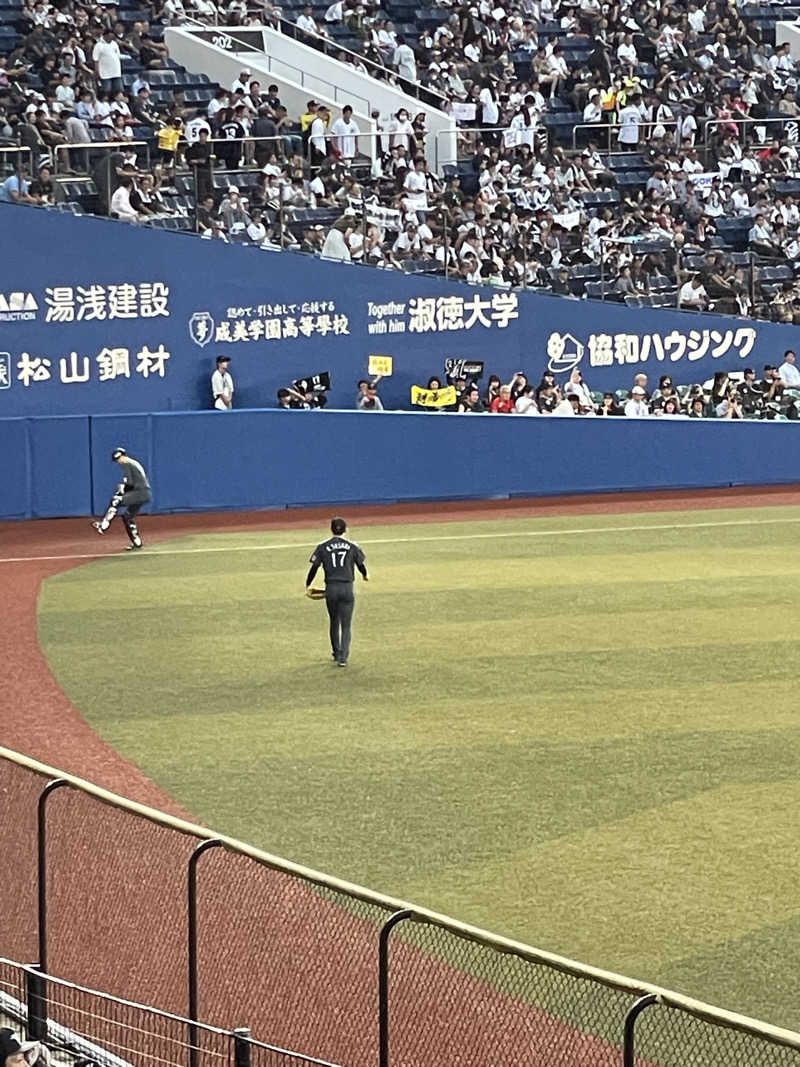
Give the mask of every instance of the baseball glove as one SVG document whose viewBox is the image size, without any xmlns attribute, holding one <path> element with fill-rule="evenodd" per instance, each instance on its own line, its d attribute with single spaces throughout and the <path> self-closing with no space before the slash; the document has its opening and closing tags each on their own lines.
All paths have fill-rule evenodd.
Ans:
<svg viewBox="0 0 800 1067">
<path fill-rule="evenodd" d="M 324 599 L 326 594 L 324 589 L 315 588 L 311 587 L 307 587 L 305 593 L 308 598 L 315 600 Z"/>
</svg>

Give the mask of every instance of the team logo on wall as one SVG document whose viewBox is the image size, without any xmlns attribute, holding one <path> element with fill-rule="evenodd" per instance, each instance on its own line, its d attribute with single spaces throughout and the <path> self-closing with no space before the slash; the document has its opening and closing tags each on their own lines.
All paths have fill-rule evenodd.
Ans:
<svg viewBox="0 0 800 1067">
<path fill-rule="evenodd" d="M 211 342 L 214 336 L 215 321 L 208 311 L 193 313 L 189 321 L 189 331 L 191 339 L 201 348 Z"/>
<path fill-rule="evenodd" d="M 35 320 L 39 305 L 31 292 L 14 291 L 9 293 L 0 293 L 0 321 L 30 321 Z"/>
<path fill-rule="evenodd" d="M 584 345 L 570 334 L 554 332 L 550 334 L 547 344 L 548 370 L 554 373 L 562 373 L 569 372 L 581 362 L 584 352 Z"/>
</svg>

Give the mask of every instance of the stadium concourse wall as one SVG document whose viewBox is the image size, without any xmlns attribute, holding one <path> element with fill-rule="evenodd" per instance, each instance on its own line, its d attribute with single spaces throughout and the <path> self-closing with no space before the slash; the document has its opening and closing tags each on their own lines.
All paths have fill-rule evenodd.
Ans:
<svg viewBox="0 0 800 1067">
<path fill-rule="evenodd" d="M 797 482 L 800 465 L 800 431 L 796 423 L 740 423 L 718 420 L 608 419 L 434 416 L 420 413 L 369 415 L 358 412 L 249 411 L 221 414 L 214 412 L 0 419 L 0 454 L 14 459 L 3 468 L 0 518 L 51 517 L 102 513 L 118 478 L 109 453 L 120 442 L 145 463 L 154 488 L 153 512 L 279 508 L 346 503 L 506 497 L 648 489 L 717 487 Z"/>
</svg>

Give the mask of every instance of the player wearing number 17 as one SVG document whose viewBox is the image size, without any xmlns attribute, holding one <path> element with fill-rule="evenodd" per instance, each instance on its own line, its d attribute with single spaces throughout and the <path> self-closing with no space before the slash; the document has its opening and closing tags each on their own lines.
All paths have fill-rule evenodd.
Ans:
<svg viewBox="0 0 800 1067">
<path fill-rule="evenodd" d="M 319 568 L 323 568 L 325 576 L 325 599 L 330 622 L 330 637 L 333 660 L 342 668 L 347 665 L 351 640 L 351 627 L 354 608 L 354 594 L 353 587 L 356 567 L 364 580 L 368 580 L 364 554 L 358 545 L 344 537 L 348 525 L 343 518 L 335 517 L 331 522 L 332 537 L 316 547 L 310 558 L 310 567 L 306 580 L 306 596 L 313 596 L 311 585 Z"/>
</svg>

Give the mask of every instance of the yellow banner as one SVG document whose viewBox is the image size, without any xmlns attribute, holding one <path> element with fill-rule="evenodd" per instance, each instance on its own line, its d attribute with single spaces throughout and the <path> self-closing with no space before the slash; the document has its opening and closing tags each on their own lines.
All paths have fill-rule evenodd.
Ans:
<svg viewBox="0 0 800 1067">
<path fill-rule="evenodd" d="M 369 375 L 379 375 L 383 377 L 391 376 L 393 371 L 393 357 L 385 355 L 379 355 L 375 354 L 369 356 L 368 371 Z"/>
<path fill-rule="evenodd" d="M 417 386 L 411 386 L 411 400 L 412 404 L 435 408 L 447 407 L 455 405 L 457 400 L 455 387 L 451 386 L 445 387 L 438 390 L 430 390 Z"/>
</svg>

